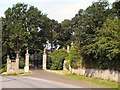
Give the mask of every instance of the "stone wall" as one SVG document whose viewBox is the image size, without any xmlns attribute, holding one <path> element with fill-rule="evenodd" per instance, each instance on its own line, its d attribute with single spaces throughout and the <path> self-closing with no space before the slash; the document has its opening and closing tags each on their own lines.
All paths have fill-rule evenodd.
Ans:
<svg viewBox="0 0 120 90">
<path fill-rule="evenodd" d="M 84 69 L 78 68 L 80 69 L 72 69 L 70 70 L 71 74 L 84 75 L 90 77 L 94 77 L 103 79 L 112 81 L 119 82 L 118 79 L 119 72 L 117 71 L 115 71 L 111 70 L 113 71 L 108 70 L 104 70 L 90 69 Z"/>
</svg>

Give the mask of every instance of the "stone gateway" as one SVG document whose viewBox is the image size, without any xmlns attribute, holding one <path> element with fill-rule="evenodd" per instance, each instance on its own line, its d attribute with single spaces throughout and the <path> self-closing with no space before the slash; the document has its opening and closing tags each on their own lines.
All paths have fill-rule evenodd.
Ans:
<svg viewBox="0 0 120 90">
<path fill-rule="evenodd" d="M 14 73 L 18 74 L 19 72 L 19 56 L 20 55 L 16 54 L 16 59 L 14 60 L 10 60 L 9 55 L 7 57 L 7 74 L 11 74 Z M 28 49 L 27 47 L 25 57 L 25 61 L 24 72 L 27 73 L 29 72 L 29 62 L 30 54 L 28 53 Z M 43 58 L 43 65 L 42 69 L 44 69 L 44 70 L 48 68 L 46 67 L 47 65 L 46 66 L 47 61 L 47 57 L 46 50 L 44 47 Z"/>
</svg>

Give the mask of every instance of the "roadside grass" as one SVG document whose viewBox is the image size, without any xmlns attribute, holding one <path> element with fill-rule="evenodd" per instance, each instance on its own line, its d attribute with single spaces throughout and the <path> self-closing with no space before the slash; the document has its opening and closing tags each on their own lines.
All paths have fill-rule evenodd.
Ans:
<svg viewBox="0 0 120 90">
<path fill-rule="evenodd" d="M 88 77 L 81 75 L 71 74 L 70 75 L 68 71 L 58 70 L 46 70 L 53 73 L 54 73 L 58 75 L 60 75 L 64 77 L 73 79 L 78 80 L 85 81 L 97 84 L 98 85 L 105 86 L 109 88 L 118 88 L 118 83 L 113 81 L 105 80 L 98 78 Z"/>
<path fill-rule="evenodd" d="M 18 74 L 15 73 L 7 74 L 7 72 L 2 73 L 2 76 L 23 76 L 27 75 L 32 74 L 32 71 L 30 71 L 27 73 L 25 73 L 23 69 L 20 69 Z"/>
<path fill-rule="evenodd" d="M 94 83 L 98 85 L 105 86 L 111 88 L 118 88 L 118 83 L 110 81 L 97 78 L 87 77 L 82 75 L 68 74 L 63 75 L 68 78 L 72 78 L 72 79 L 85 81 Z"/>
<path fill-rule="evenodd" d="M 64 77 L 64 75 L 69 73 L 69 71 L 57 70 L 45 70 L 45 71 L 53 73 L 59 75 L 63 75 Z"/>
</svg>

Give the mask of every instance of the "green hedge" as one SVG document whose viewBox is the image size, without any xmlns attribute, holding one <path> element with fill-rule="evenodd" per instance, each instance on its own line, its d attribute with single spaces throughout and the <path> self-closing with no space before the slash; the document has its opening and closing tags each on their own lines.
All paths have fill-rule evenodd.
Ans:
<svg viewBox="0 0 120 90">
<path fill-rule="evenodd" d="M 69 60 L 69 56 L 68 56 L 64 59 L 68 61 L 66 62 L 65 65 L 68 71 L 69 69 L 70 61 Z"/>
<path fill-rule="evenodd" d="M 63 68 L 63 63 L 65 59 L 65 57 L 69 56 L 68 55 L 67 51 L 64 49 L 58 49 L 60 50 L 56 50 L 49 55 L 51 59 L 51 65 L 50 69 L 57 70 L 62 70 Z"/>
<path fill-rule="evenodd" d="M 80 53 L 79 43 L 75 42 L 73 46 L 71 48 L 69 54 L 69 58 L 71 67 L 75 69 L 79 68 L 81 66 L 82 62 L 81 59 L 82 61 Z"/>
</svg>

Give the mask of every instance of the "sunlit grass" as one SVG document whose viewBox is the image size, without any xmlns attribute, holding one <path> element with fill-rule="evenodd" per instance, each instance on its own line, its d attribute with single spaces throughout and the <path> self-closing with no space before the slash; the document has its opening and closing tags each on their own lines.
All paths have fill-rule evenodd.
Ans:
<svg viewBox="0 0 120 90">
<path fill-rule="evenodd" d="M 23 69 L 19 69 L 19 73 L 17 74 L 15 73 L 7 74 L 7 72 L 2 73 L 2 76 L 22 76 L 32 74 L 32 71 L 30 71 L 27 73 L 25 73 Z"/>
<path fill-rule="evenodd" d="M 78 80 L 86 81 L 94 83 L 99 85 L 108 87 L 113 88 L 118 88 L 118 83 L 110 81 L 97 78 L 88 77 L 80 75 L 70 74 L 65 74 L 64 76 L 68 78 L 70 78 Z"/>
<path fill-rule="evenodd" d="M 50 72 L 60 75 L 62 75 L 64 77 L 73 79 L 78 80 L 85 81 L 97 84 L 98 85 L 105 86 L 109 88 L 118 88 L 118 84 L 119 83 L 110 81 L 97 78 L 89 77 L 88 77 L 81 75 L 71 74 L 70 75 L 68 71 L 58 70 L 50 70 Z"/>
</svg>

